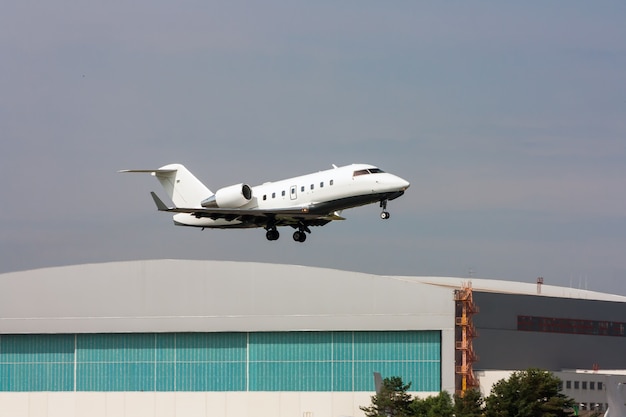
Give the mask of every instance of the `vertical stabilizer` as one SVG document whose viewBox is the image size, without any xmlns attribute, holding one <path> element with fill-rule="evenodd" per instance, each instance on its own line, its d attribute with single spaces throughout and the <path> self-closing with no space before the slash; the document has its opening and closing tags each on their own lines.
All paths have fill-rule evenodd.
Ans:
<svg viewBox="0 0 626 417">
<path fill-rule="evenodd" d="M 200 208 L 201 201 L 214 194 L 188 170 L 182 164 L 170 164 L 155 170 L 125 170 L 120 172 L 137 172 L 150 173 L 158 179 L 170 198 L 177 207 L 196 208 Z"/>
<path fill-rule="evenodd" d="M 189 171 L 182 164 L 170 164 L 156 170 L 153 174 L 159 181 L 171 199 L 177 207 L 201 207 L 200 202 L 213 193 Z"/>
</svg>

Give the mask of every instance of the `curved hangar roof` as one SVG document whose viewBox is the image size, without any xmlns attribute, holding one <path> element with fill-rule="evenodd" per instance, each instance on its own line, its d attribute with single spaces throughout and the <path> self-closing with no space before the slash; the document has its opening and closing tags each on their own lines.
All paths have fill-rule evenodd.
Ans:
<svg viewBox="0 0 626 417">
<path fill-rule="evenodd" d="M 285 265 L 213 261 L 167 260 L 152 260 L 68 266 L 0 274 L 0 333 L 51 333 L 261 331 L 320 330 L 428 330 L 454 327 L 454 305 L 451 290 L 413 281 L 381 276 L 319 268 Z"/>
<path fill-rule="evenodd" d="M 385 276 L 301 266 L 237 262 L 177 260 L 150 260 L 67 266 L 0 274 L 0 333 L 90 333 L 113 332 L 185 332 L 335 330 L 437 330 L 454 328 L 454 304 L 452 291 L 469 280 L 461 278 Z M 536 285 L 506 281 L 471 279 L 474 291 L 537 295 Z M 626 302 L 626 297 L 575 289 L 543 285 L 541 296 Z"/>
</svg>

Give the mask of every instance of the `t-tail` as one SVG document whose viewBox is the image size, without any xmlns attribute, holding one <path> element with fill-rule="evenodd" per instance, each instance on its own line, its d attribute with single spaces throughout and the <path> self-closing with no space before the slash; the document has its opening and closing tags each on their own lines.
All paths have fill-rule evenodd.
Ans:
<svg viewBox="0 0 626 417">
<path fill-rule="evenodd" d="M 182 164 L 169 164 L 158 169 L 150 170 L 122 170 L 122 172 L 149 173 L 157 178 L 173 202 L 177 207 L 182 207 L 197 208 L 201 207 L 201 201 L 214 194 L 188 170 Z"/>
</svg>

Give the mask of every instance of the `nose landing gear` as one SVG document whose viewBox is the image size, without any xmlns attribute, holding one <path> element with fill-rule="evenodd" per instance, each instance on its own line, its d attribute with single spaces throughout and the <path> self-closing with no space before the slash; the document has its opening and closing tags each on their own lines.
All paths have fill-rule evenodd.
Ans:
<svg viewBox="0 0 626 417">
<path fill-rule="evenodd" d="M 385 220 L 390 218 L 390 214 L 387 210 L 386 212 L 387 204 L 387 200 L 381 200 L 380 202 L 380 206 L 382 209 L 380 216 L 381 219 Z"/>
</svg>

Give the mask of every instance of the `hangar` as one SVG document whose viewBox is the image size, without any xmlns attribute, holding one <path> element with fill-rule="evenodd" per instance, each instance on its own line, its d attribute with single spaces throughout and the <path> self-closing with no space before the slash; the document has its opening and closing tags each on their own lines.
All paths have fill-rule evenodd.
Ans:
<svg viewBox="0 0 626 417">
<path fill-rule="evenodd" d="M 359 406 L 368 405 L 375 389 L 373 371 L 386 376 L 401 376 L 418 396 L 459 389 L 459 383 L 474 383 L 465 373 L 472 365 L 481 370 L 524 369 L 531 366 L 554 370 L 586 368 L 597 362 L 605 369 L 626 369 L 626 335 L 625 331 L 626 297 L 568 288 L 490 280 L 434 277 L 385 276 L 301 266 L 222 261 L 150 260 L 56 267 L 0 274 L 0 415 L 84 416 L 178 416 L 362 416 Z M 474 303 L 463 301 L 464 290 L 470 290 Z"/>
</svg>

